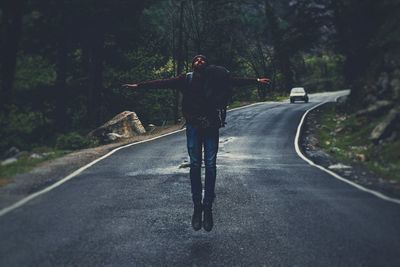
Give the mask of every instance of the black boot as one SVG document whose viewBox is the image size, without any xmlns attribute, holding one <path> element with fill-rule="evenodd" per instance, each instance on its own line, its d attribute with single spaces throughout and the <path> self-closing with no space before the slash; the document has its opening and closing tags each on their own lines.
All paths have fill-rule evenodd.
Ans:
<svg viewBox="0 0 400 267">
<path fill-rule="evenodd" d="M 213 226 L 212 208 L 212 206 L 210 205 L 204 205 L 204 212 L 203 227 L 205 231 L 210 232 L 212 230 Z"/>
<path fill-rule="evenodd" d="M 194 206 L 194 210 L 192 218 L 192 226 L 195 231 L 197 231 L 201 229 L 202 225 L 202 219 L 203 205 L 201 204 L 195 204 Z"/>
</svg>

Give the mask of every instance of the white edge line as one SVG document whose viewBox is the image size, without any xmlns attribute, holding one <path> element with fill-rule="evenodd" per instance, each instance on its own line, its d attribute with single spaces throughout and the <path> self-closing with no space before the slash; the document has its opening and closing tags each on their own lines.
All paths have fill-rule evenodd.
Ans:
<svg viewBox="0 0 400 267">
<path fill-rule="evenodd" d="M 108 157 L 117 151 L 124 148 L 150 141 L 154 140 L 170 135 L 183 131 L 185 129 L 181 129 L 175 131 L 142 141 L 136 142 L 119 147 L 111 151 L 105 155 L 76 170 L 67 176 L 55 183 L 50 186 L 32 194 L 22 199 L 10 206 L 1 210 L 0 211 L 0 217 L 15 209 L 20 207 L 35 198 L 52 190 L 70 180 L 98 162 Z"/>
<path fill-rule="evenodd" d="M 131 146 L 151 141 L 170 135 L 186 130 L 184 128 L 179 130 L 178 130 L 165 134 L 156 137 L 125 145 L 117 148 L 111 151 L 105 155 L 76 170 L 68 175 L 57 182 L 49 186 L 22 199 L 15 203 L 10 206 L 0 210 L 0 217 L 6 214 L 11 211 L 20 207 L 39 196 L 48 192 L 54 189 L 75 177 L 82 172 L 95 164 L 100 161 L 108 157 L 117 151 Z M 228 110 L 228 112 L 252 106 L 261 104 L 266 102 L 260 102 Z"/>
<path fill-rule="evenodd" d="M 254 103 L 247 105 L 231 109 L 227 110 L 227 112 L 241 109 L 253 106 L 262 104 L 267 103 L 273 103 L 271 102 L 258 102 Z"/>
<path fill-rule="evenodd" d="M 358 189 L 371 194 L 379 198 L 393 203 L 400 204 L 400 200 L 398 199 L 389 197 L 379 192 L 369 189 L 368 189 L 345 178 L 335 173 L 330 170 L 323 167 L 315 163 L 309 159 L 303 154 L 302 153 L 299 147 L 299 141 L 301 129 L 303 125 L 305 119 L 309 112 L 324 104 L 326 104 L 328 101 L 319 104 L 311 108 L 304 113 L 298 126 L 296 135 L 294 143 L 297 154 L 305 161 L 311 165 L 318 168 L 327 173 L 331 175 L 339 180 L 348 184 Z M 335 99 L 335 103 L 337 100 L 340 96 Z"/>
</svg>

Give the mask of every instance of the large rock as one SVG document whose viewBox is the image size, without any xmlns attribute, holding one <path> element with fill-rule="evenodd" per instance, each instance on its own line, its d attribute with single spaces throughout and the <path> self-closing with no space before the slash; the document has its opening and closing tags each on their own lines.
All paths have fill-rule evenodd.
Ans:
<svg viewBox="0 0 400 267">
<path fill-rule="evenodd" d="M 360 110 L 354 114 L 357 116 L 368 115 L 374 115 L 384 113 L 394 104 L 392 101 L 384 100 L 379 100 L 381 101 L 377 101 L 373 104 L 369 106 L 365 109 Z"/>
<path fill-rule="evenodd" d="M 98 128 L 89 133 L 89 137 L 96 138 L 103 142 L 107 142 L 114 141 L 118 139 L 127 138 L 139 135 L 146 133 L 146 131 L 143 126 L 135 112 L 128 111 L 124 111 L 113 118 Z"/>
<path fill-rule="evenodd" d="M 391 109 L 389 113 L 385 117 L 372 131 L 369 138 L 373 141 L 376 142 L 384 138 L 389 135 L 390 131 L 393 130 L 394 126 L 398 123 L 400 115 L 400 107 L 396 107 Z"/>
<path fill-rule="evenodd" d="M 2 161 L 1 161 L 0 165 L 3 166 L 9 165 L 14 163 L 18 161 L 18 159 L 14 157 L 6 159 Z"/>
</svg>

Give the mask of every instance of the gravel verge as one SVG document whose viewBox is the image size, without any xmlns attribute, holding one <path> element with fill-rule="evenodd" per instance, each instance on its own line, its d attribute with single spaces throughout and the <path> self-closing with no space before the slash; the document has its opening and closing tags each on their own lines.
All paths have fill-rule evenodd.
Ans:
<svg viewBox="0 0 400 267">
<path fill-rule="evenodd" d="M 5 208 L 15 203 L 29 195 L 39 191 L 59 181 L 81 167 L 82 167 L 97 159 L 111 151 L 121 146 L 149 139 L 181 129 L 182 129 L 183 125 L 172 125 L 174 126 L 162 127 L 158 127 L 151 132 L 144 135 L 133 137 L 119 142 L 81 150 L 70 153 L 62 157 L 42 163 L 27 173 L 18 174 L 10 179 L 7 184 L 0 187 L 0 209 Z"/>
<path fill-rule="evenodd" d="M 305 156 L 315 163 L 326 168 L 347 179 L 364 187 L 381 193 L 393 198 L 400 198 L 400 184 L 398 181 L 386 179 L 371 171 L 364 165 L 360 163 L 352 161 L 353 162 L 342 162 L 322 149 L 318 145 L 318 139 L 315 134 L 316 127 L 319 123 L 321 114 L 332 105 L 336 104 L 332 102 L 323 105 L 309 112 L 305 119 L 300 138 L 300 146 L 302 151 Z"/>
</svg>

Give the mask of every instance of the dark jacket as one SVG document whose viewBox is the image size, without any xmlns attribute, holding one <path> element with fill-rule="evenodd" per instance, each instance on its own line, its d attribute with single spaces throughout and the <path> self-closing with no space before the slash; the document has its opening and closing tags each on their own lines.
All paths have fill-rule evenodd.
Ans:
<svg viewBox="0 0 400 267">
<path fill-rule="evenodd" d="M 183 95 L 182 106 L 182 112 L 186 120 L 185 122 L 204 127 L 219 127 L 221 124 L 221 119 L 218 111 L 227 104 L 224 89 L 234 86 L 241 86 L 253 84 L 256 84 L 257 79 L 253 78 L 243 78 L 231 77 L 225 68 L 218 66 L 210 65 L 201 73 L 194 71 L 191 80 L 187 74 L 168 79 L 149 81 L 138 84 L 139 88 L 170 89 L 179 89 Z M 201 125 L 205 122 L 206 125 Z"/>
</svg>

